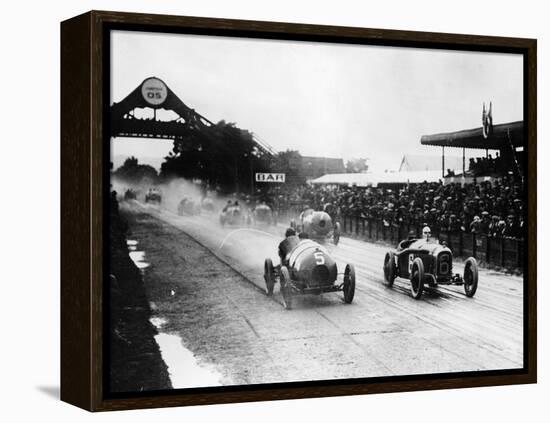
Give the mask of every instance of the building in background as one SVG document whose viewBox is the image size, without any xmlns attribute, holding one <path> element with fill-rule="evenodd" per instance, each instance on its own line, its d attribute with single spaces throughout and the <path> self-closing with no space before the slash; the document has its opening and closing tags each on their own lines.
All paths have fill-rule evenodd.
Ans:
<svg viewBox="0 0 550 423">
<path fill-rule="evenodd" d="M 310 180 L 315 179 L 327 174 L 332 174 L 345 173 L 346 171 L 343 159 L 339 158 L 316 157 L 310 156 L 301 156 L 301 161 L 300 165 L 306 180 Z"/>
</svg>

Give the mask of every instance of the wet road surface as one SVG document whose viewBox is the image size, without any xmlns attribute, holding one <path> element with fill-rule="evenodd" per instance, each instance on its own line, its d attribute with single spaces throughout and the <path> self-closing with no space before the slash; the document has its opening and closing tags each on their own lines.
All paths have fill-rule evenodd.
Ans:
<svg viewBox="0 0 550 423">
<path fill-rule="evenodd" d="M 163 330 L 180 338 L 185 347 L 195 355 L 198 364 L 220 375 L 220 383 L 225 385 L 280 382 L 521 368 L 523 359 L 523 278 L 480 269 L 478 292 L 474 298 L 467 298 L 461 286 L 442 287 L 415 300 L 411 297 L 407 280 L 397 279 L 392 289 L 384 284 L 382 266 L 387 247 L 342 237 L 339 246 L 329 246 L 341 272 L 347 262 L 356 267 L 356 294 L 352 305 L 344 304 L 342 292 L 313 296 L 295 297 L 292 310 L 284 310 L 277 285 L 273 297 L 266 297 L 263 276 L 263 260 L 268 257 L 278 264 L 277 247 L 284 232 L 285 226 L 244 229 L 220 226 L 216 215 L 179 216 L 167 210 L 135 203 L 124 207 L 136 217 L 131 225 L 132 235 L 144 251 L 150 264 L 144 271 L 149 296 L 157 317 L 166 320 Z M 455 263 L 454 272 L 463 273 L 461 263 Z"/>
</svg>

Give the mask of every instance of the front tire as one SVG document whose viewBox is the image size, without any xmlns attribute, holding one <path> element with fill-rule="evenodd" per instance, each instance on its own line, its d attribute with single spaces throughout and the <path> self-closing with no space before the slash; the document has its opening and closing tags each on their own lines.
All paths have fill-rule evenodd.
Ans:
<svg viewBox="0 0 550 423">
<path fill-rule="evenodd" d="M 464 288 L 466 296 L 470 298 L 474 296 L 477 290 L 478 284 L 478 265 L 476 259 L 471 257 L 465 261 L 463 278 L 464 280 Z"/>
<path fill-rule="evenodd" d="M 292 307 L 292 289 L 289 272 L 287 266 L 282 266 L 280 272 L 280 287 L 283 299 L 283 304 L 285 309 L 290 310 Z"/>
<path fill-rule="evenodd" d="M 392 250 L 386 253 L 384 261 L 384 278 L 389 288 L 391 288 L 397 275 L 397 271 L 395 259 L 395 254 Z"/>
<path fill-rule="evenodd" d="M 353 264 L 348 264 L 345 269 L 344 276 L 344 283 L 343 288 L 344 296 L 344 300 L 347 304 L 351 304 L 353 300 L 355 291 L 355 270 Z"/>
<path fill-rule="evenodd" d="M 274 270 L 272 261 L 270 258 L 266 258 L 264 264 L 264 278 L 266 285 L 266 293 L 269 297 L 273 294 L 274 284 L 275 286 L 274 275 Z"/>
<path fill-rule="evenodd" d="M 420 299 L 422 295 L 424 288 L 424 266 L 421 258 L 417 257 L 413 261 L 410 279 L 411 285 L 411 292 L 414 299 Z"/>
</svg>

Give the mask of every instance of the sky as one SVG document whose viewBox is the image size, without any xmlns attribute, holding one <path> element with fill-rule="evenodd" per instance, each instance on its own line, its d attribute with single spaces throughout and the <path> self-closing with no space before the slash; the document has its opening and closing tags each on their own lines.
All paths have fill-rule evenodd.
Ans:
<svg viewBox="0 0 550 423">
<path fill-rule="evenodd" d="M 421 135 L 472 128 L 481 126 L 482 105 L 492 100 L 494 124 L 523 120 L 523 64 L 522 55 L 337 44 L 122 31 L 113 31 L 111 41 L 111 103 L 120 101 L 148 77 L 155 76 L 163 80 L 184 103 L 212 121 L 226 120 L 254 133 L 277 150 L 295 149 L 304 155 L 350 158 L 368 158 L 372 170 L 397 169 L 404 154 L 440 155 L 440 149 L 420 145 Z M 132 155 L 152 162 L 167 155 L 173 143 L 168 141 L 117 138 L 112 140 L 111 157 Z M 460 156 L 462 151 L 448 149 L 446 154 Z"/>
</svg>

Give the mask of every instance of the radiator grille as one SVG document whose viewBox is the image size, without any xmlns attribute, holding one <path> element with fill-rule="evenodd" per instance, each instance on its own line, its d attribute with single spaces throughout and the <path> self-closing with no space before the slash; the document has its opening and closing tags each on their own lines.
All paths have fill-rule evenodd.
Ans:
<svg viewBox="0 0 550 423">
<path fill-rule="evenodd" d="M 445 251 L 446 252 L 441 252 L 438 257 L 438 271 L 439 275 L 444 276 L 450 275 L 452 271 L 452 261 L 450 253 Z"/>
<path fill-rule="evenodd" d="M 311 282 L 313 286 L 324 286 L 328 284 L 329 282 L 329 272 L 328 268 L 324 265 L 319 265 L 315 266 L 312 272 L 312 280 Z"/>
</svg>

